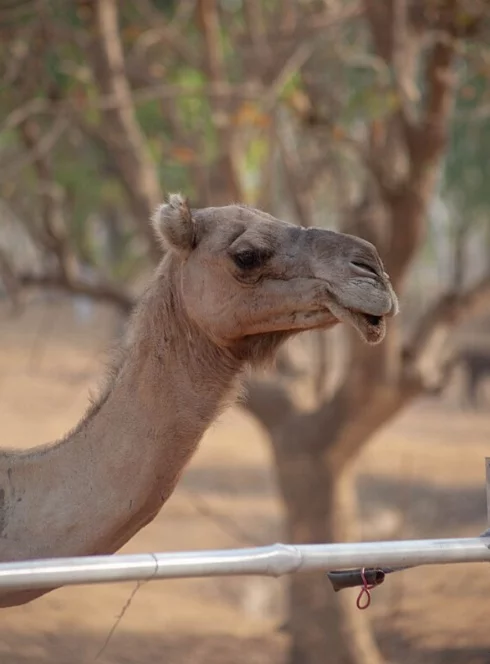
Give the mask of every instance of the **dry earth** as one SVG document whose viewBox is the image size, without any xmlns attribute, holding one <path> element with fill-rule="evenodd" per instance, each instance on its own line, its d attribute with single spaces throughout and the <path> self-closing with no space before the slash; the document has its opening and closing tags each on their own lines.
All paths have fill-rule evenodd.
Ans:
<svg viewBox="0 0 490 664">
<path fill-rule="evenodd" d="M 283 661 L 288 637 L 277 629 L 282 624 L 285 580 L 232 578 L 224 579 L 160 581 L 140 586 L 105 650 L 96 656 L 136 584 L 131 583 L 62 589 L 23 607 L 0 611 L 0 664 L 118 664 L 191 663 L 278 664 Z M 484 456 L 490 451 L 490 414 L 464 414 L 451 401 L 418 403 L 379 434 L 355 465 L 363 508 L 363 538 L 372 539 L 477 535 L 485 526 Z M 208 434 L 179 487 L 159 517 L 124 548 L 124 552 L 136 552 L 233 547 L 281 540 L 281 508 L 276 496 L 267 445 L 259 428 L 241 412 L 231 411 Z M 96 309 L 96 324 L 74 320 L 71 307 L 34 303 L 20 317 L 10 318 L 0 311 L 0 445 L 25 447 L 56 438 L 75 423 L 86 407 L 88 390 L 94 383 L 107 347 L 108 331 L 114 323 L 107 311 Z M 485 564 L 424 568 L 392 577 L 375 592 L 370 613 L 384 653 L 390 662 L 440 664 L 482 664 L 490 662 L 490 634 L 488 626 L 490 609 L 490 570 Z"/>
</svg>

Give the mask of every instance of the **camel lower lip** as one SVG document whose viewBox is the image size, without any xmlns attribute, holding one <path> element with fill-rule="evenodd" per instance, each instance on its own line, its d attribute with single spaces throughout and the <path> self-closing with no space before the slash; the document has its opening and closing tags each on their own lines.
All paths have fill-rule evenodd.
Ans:
<svg viewBox="0 0 490 664">
<path fill-rule="evenodd" d="M 364 340 L 371 344 L 379 343 L 385 337 L 385 330 L 384 317 L 382 316 L 357 312 L 356 313 L 352 312 L 355 323 L 354 323 Z"/>
<path fill-rule="evenodd" d="M 340 322 L 348 323 L 354 327 L 365 341 L 370 344 L 376 344 L 383 340 L 386 330 L 385 321 L 385 317 L 382 315 L 371 314 L 367 312 L 343 307 L 333 300 L 329 304 L 329 308 L 332 315 Z"/>
<path fill-rule="evenodd" d="M 382 322 L 385 316 L 380 315 L 376 315 L 367 313 L 357 310 L 351 310 L 351 313 L 358 317 L 362 318 L 366 322 L 371 326 L 375 327 L 379 326 Z"/>
</svg>

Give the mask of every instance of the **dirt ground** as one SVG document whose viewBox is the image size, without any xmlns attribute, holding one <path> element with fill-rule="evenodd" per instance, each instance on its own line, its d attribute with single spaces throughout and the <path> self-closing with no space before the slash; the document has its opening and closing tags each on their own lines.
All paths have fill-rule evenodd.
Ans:
<svg viewBox="0 0 490 664">
<path fill-rule="evenodd" d="M 278 664 L 283 662 L 288 637 L 278 629 L 285 617 L 283 605 L 286 580 L 229 578 L 225 579 L 160 581 L 140 586 L 124 616 L 102 653 L 98 655 L 136 584 L 129 583 L 58 590 L 26 606 L 0 611 L 0 664 L 155 664 L 220 664 Z M 379 434 L 355 465 L 362 507 L 364 539 L 473 536 L 485 529 L 484 457 L 490 450 L 490 412 L 470 415 L 456 408 L 453 400 L 419 402 Z M 277 499 L 267 443 L 255 423 L 236 409 L 224 416 L 207 435 L 178 488 L 158 518 L 126 546 L 123 552 L 139 552 L 245 546 L 281 540 L 281 508 Z M 76 320 L 71 307 L 37 303 L 15 319 L 0 313 L 0 445 L 27 447 L 59 437 L 76 422 L 86 407 L 89 388 L 94 386 L 107 346 L 108 332 L 115 325 L 108 312 L 97 308 L 95 322 Z M 490 664 L 490 570 L 485 564 L 422 568 L 393 577 L 374 592 L 370 612 L 383 652 L 389 662 L 440 664 Z"/>
</svg>

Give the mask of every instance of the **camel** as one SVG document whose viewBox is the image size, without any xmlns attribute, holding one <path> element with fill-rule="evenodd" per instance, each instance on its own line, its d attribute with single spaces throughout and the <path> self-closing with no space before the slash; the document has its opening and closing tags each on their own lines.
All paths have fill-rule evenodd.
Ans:
<svg viewBox="0 0 490 664">
<path fill-rule="evenodd" d="M 353 326 L 368 344 L 379 343 L 385 336 L 386 318 L 398 313 L 398 301 L 374 245 L 358 238 L 319 228 L 304 229 L 242 204 L 193 210 L 181 195 L 173 193 L 151 218 L 154 229 L 165 250 L 159 267 L 134 310 L 122 345 L 99 394 L 75 428 L 60 440 L 24 451 L 8 450 L 0 451 L 0 562 L 114 553 L 157 515 L 173 490 L 208 426 L 237 395 L 244 369 L 270 360 L 280 345 L 293 334 L 317 328 L 329 328 L 342 321 Z M 55 589 L 11 591 L 0 594 L 0 608 L 23 604 Z"/>
</svg>

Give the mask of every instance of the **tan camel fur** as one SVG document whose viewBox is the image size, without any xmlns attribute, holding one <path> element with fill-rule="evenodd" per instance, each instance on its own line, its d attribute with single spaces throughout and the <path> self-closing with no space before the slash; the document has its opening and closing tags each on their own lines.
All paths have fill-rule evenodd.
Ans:
<svg viewBox="0 0 490 664">
<path fill-rule="evenodd" d="M 385 316 L 397 314 L 398 303 L 375 247 L 364 240 L 327 230 L 300 228 L 243 205 L 193 210 L 176 194 L 154 214 L 153 225 L 167 251 L 131 319 L 124 345 L 100 397 L 94 402 L 79 424 L 60 441 L 25 451 L 0 451 L 0 561 L 113 553 L 154 518 L 170 495 L 208 426 L 235 396 L 239 377 L 244 368 L 269 360 L 281 343 L 294 333 L 315 328 L 329 328 L 342 320 L 354 326 L 369 344 L 381 341 L 385 333 Z M 23 604 L 49 591 L 38 590 L 0 594 L 0 607 Z"/>
</svg>

